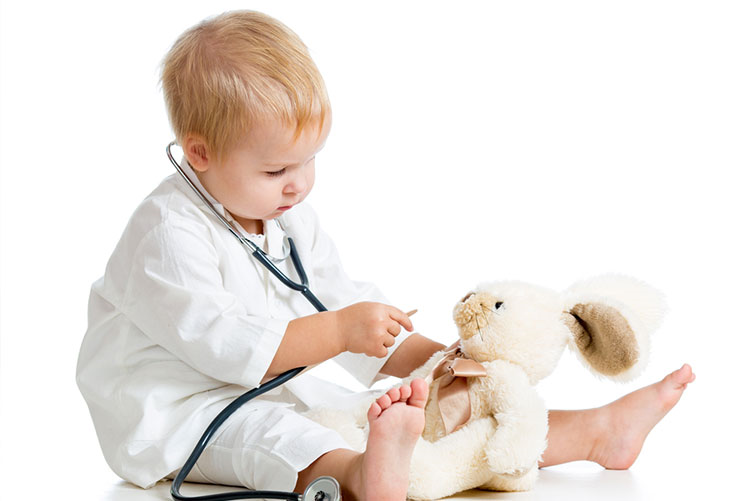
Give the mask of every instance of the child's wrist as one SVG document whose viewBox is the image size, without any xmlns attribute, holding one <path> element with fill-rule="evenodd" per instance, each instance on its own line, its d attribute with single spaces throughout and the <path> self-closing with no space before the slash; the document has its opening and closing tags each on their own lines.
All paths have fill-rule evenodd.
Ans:
<svg viewBox="0 0 750 501">
<path fill-rule="evenodd" d="M 346 329 L 343 327 L 342 316 L 339 310 L 336 311 L 331 311 L 325 312 L 328 322 L 330 322 L 330 332 L 333 332 L 334 343 L 337 354 L 347 351 Z"/>
</svg>

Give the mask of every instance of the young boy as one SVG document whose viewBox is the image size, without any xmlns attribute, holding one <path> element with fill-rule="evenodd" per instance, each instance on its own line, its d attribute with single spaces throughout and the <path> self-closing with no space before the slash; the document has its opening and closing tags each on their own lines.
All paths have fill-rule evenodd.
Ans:
<svg viewBox="0 0 750 501">
<path fill-rule="evenodd" d="M 314 292 L 330 311 L 319 313 L 298 293 L 291 291 L 254 261 L 177 174 L 167 178 L 138 206 L 109 261 L 104 276 L 93 285 L 89 305 L 89 327 L 81 348 L 77 373 L 78 385 L 88 404 L 106 460 L 119 476 L 144 488 L 176 474 L 211 419 L 236 396 L 289 369 L 333 359 L 368 386 L 380 375 L 406 376 L 444 346 L 417 334 L 399 335 L 413 328 L 408 316 L 390 304 L 374 286 L 353 281 L 343 271 L 335 247 L 304 200 L 314 185 L 315 155 L 323 148 L 331 125 L 331 111 L 322 78 L 299 38 L 276 20 L 255 12 L 232 12 L 201 23 L 182 35 L 165 58 L 162 79 L 170 120 L 184 152 L 183 169 L 222 214 L 272 256 L 283 255 L 285 233 L 294 239 Z M 365 453 L 353 452 L 339 435 L 299 415 L 314 404 L 337 401 L 343 395 L 338 387 L 305 374 L 244 406 L 225 423 L 201 457 L 187 480 L 301 492 L 312 479 L 325 474 L 339 479 L 346 500 L 404 500 L 410 455 L 423 427 L 426 384 L 421 379 L 387 392 L 369 409 L 370 433 Z M 674 406 L 694 376 L 687 365 L 660 381 L 599 409 L 549 412 L 548 446 L 541 466 L 588 458 L 608 468 L 628 468 L 636 458 L 650 429 Z M 288 276 L 296 276 L 287 259 L 278 265 Z"/>
</svg>

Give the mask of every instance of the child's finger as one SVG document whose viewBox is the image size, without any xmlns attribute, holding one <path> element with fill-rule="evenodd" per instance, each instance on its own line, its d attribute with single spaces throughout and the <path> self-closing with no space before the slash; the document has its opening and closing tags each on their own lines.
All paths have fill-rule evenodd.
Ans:
<svg viewBox="0 0 750 501">
<path fill-rule="evenodd" d="M 408 315 L 399 309 L 394 307 L 393 307 L 390 315 L 392 319 L 396 321 L 400 324 L 410 332 L 413 331 L 413 325 Z"/>
<path fill-rule="evenodd" d="M 399 335 L 402 327 L 401 326 L 398 322 L 392 322 L 386 329 L 389 334 L 395 337 Z"/>
</svg>

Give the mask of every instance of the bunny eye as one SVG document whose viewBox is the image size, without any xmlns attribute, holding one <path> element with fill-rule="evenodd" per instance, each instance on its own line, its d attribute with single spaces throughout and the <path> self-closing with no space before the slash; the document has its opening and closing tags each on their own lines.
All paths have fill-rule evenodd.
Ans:
<svg viewBox="0 0 750 501">
<path fill-rule="evenodd" d="M 496 310 L 501 309 L 499 308 L 503 306 L 503 302 L 496 302 L 495 304 L 495 308 Z"/>
</svg>

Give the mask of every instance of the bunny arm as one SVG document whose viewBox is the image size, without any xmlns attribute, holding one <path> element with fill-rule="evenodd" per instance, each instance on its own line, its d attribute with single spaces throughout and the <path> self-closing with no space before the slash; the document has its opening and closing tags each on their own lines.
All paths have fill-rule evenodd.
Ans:
<svg viewBox="0 0 750 501">
<path fill-rule="evenodd" d="M 484 403 L 488 408 L 483 410 L 477 409 L 483 414 L 491 414 L 497 422 L 495 434 L 487 441 L 485 449 L 489 468 L 494 473 L 519 477 L 531 470 L 535 470 L 545 448 L 548 428 L 547 411 L 543 401 L 529 381 L 528 377 L 522 368 L 517 365 L 501 360 L 485 363 L 488 373 L 487 377 L 478 379 L 472 386 L 472 402 Z"/>
</svg>

